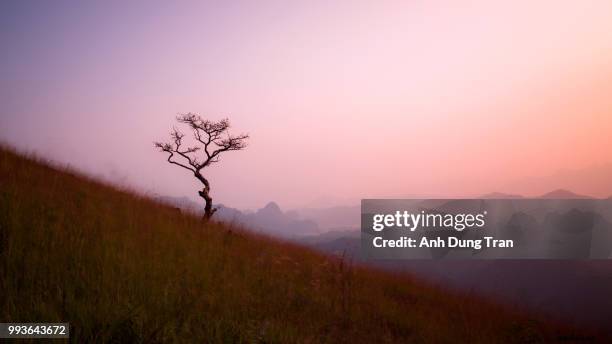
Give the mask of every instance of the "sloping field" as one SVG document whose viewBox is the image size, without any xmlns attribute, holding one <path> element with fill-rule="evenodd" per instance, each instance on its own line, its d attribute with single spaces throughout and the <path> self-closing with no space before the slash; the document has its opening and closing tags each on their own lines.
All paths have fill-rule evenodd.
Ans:
<svg viewBox="0 0 612 344">
<path fill-rule="evenodd" d="M 550 342 L 566 336 L 577 335 L 575 331 L 497 306 L 476 298 L 448 293 L 404 276 L 352 266 L 348 260 L 324 256 L 307 249 L 252 234 L 223 224 L 207 223 L 137 195 L 107 186 L 72 172 L 57 169 L 2 148 L 0 152 L 0 319 L 4 322 L 70 322 L 72 342 L 351 342 L 375 343 L 386 342 L 442 343 Z"/>
</svg>

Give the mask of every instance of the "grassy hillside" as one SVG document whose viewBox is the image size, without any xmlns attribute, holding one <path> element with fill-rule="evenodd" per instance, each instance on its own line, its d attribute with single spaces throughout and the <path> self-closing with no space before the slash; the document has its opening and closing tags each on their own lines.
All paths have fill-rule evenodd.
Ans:
<svg viewBox="0 0 612 344">
<path fill-rule="evenodd" d="M 21 157 L 6 149 L 0 149 L 0 322 L 71 322 L 73 342 L 104 342 L 122 339 L 126 342 L 410 342 L 547 342 L 572 332 L 467 296 L 455 295 L 429 287 L 410 278 L 351 266 L 346 260 L 323 256 L 307 249 L 265 238 L 217 223 L 203 224 L 199 219 L 185 215 L 145 198 L 104 185 L 73 173 L 57 170 L 39 162 Z"/>
</svg>

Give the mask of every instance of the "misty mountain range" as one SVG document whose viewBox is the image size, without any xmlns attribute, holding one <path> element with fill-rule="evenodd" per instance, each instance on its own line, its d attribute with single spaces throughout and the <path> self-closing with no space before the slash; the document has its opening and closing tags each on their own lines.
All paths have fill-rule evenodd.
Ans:
<svg viewBox="0 0 612 344">
<path fill-rule="evenodd" d="M 245 211 L 220 204 L 215 206 L 219 209 L 215 215 L 216 219 L 245 226 L 255 231 L 285 238 L 305 238 L 309 243 L 327 241 L 331 238 L 337 239 L 341 237 L 355 237 L 355 232 L 359 232 L 361 210 L 359 205 L 338 206 L 318 208 L 304 208 L 282 211 L 279 205 L 275 202 L 269 202 L 266 206 L 254 211 Z M 157 196 L 156 200 L 171 205 L 183 211 L 198 214 L 202 212 L 203 205 L 187 197 Z M 558 189 L 537 197 L 543 199 L 585 199 L 593 197 L 578 194 L 562 189 Z M 519 195 L 494 192 L 479 197 L 485 199 L 520 199 L 526 197 Z"/>
</svg>

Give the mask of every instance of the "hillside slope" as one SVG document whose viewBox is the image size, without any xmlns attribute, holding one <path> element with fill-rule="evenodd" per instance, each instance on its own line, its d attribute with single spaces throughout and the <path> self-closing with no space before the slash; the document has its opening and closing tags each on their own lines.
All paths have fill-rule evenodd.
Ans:
<svg viewBox="0 0 612 344">
<path fill-rule="evenodd" d="M 407 342 L 547 342 L 573 332 L 471 297 L 450 294 L 406 277 L 352 266 L 345 260 L 323 256 L 307 249 L 265 238 L 220 224 L 203 224 L 200 220 L 139 196 L 103 185 L 77 174 L 55 169 L 34 160 L 21 157 L 6 149 L 0 149 L 0 319 L 4 322 L 70 322 L 72 342 L 104 342 L 122 340 L 126 342 Z"/>
</svg>

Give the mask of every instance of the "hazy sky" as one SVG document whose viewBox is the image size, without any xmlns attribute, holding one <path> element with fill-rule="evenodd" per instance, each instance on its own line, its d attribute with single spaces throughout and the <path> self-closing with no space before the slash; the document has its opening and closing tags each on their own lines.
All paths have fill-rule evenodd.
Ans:
<svg viewBox="0 0 612 344">
<path fill-rule="evenodd" d="M 154 150 L 152 141 L 166 139 L 177 112 L 197 112 L 211 119 L 230 118 L 236 132 L 248 132 L 252 137 L 247 151 L 229 153 L 209 173 L 214 201 L 238 207 L 258 207 L 273 199 L 285 208 L 328 203 L 352 203 L 367 197 L 464 196 L 496 191 L 537 194 L 551 187 L 564 187 L 599 196 L 612 194 L 612 132 L 612 1 L 467 1 L 332 2 L 328 1 L 228 2 L 117 2 L 1 1 L 0 10 L 0 140 L 150 193 L 196 198 L 197 181 L 185 171 L 166 163 L 164 155 Z M 532 182 L 536 178 L 563 174 L 575 176 L 560 182 Z"/>
</svg>

